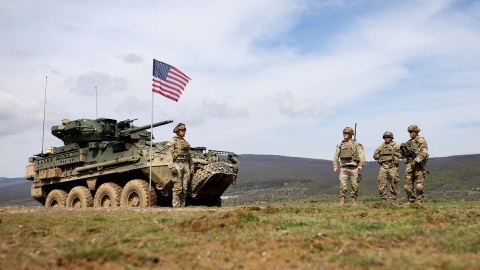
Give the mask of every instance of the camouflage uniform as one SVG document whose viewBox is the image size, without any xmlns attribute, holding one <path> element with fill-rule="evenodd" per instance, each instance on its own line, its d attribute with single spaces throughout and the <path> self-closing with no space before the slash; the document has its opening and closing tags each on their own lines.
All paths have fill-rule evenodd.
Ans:
<svg viewBox="0 0 480 270">
<path fill-rule="evenodd" d="M 186 196 L 188 187 L 190 180 L 191 174 L 191 170 L 193 167 L 193 163 L 190 152 L 190 146 L 188 142 L 184 139 L 177 136 L 171 139 L 167 144 L 168 150 L 168 156 L 169 168 L 172 169 L 174 177 L 173 179 L 174 187 L 173 186 L 172 203 L 173 207 L 184 207 L 186 202 Z M 176 129 L 178 132 L 178 127 L 182 128 L 181 124 L 178 124 L 174 131 L 174 133 Z M 185 126 L 182 124 L 184 129 Z"/>
<path fill-rule="evenodd" d="M 417 135 L 415 138 L 411 138 L 408 142 L 404 143 L 401 148 L 401 153 L 405 161 L 406 165 L 405 180 L 405 184 L 404 188 L 408 197 L 409 203 L 414 203 L 417 198 L 419 203 L 422 203 L 424 196 L 424 187 L 425 171 L 424 167 L 428 160 L 428 148 L 426 140 L 424 138 Z M 412 125 L 408 127 L 409 132 L 414 131 L 419 132 L 420 130 L 417 125 Z M 405 146 L 414 151 L 416 155 L 415 160 L 412 155 L 408 153 L 404 146 Z M 414 184 L 416 181 L 415 190 L 414 189 Z M 415 191 L 417 196 L 415 198 Z"/>
<path fill-rule="evenodd" d="M 359 143 L 353 140 L 348 141 L 343 141 L 337 145 L 336 150 L 333 161 L 333 167 L 338 169 L 338 160 L 340 157 L 340 171 L 339 175 L 340 185 L 340 197 L 347 197 L 348 180 L 352 181 L 351 182 L 351 197 L 356 199 L 358 196 L 358 192 L 359 186 L 358 184 L 361 180 L 361 176 L 356 168 L 359 166 L 363 166 L 365 162 L 365 156 L 363 146 Z"/>
<path fill-rule="evenodd" d="M 400 146 L 393 141 L 389 143 L 382 143 L 375 151 L 373 157 L 381 166 L 378 175 L 379 187 L 379 191 L 382 201 L 385 201 L 387 196 L 387 183 L 390 182 L 390 191 L 392 203 L 396 200 L 397 196 L 397 188 L 396 186 L 399 181 L 399 176 L 398 171 L 399 161 L 402 157 L 400 150 Z"/>
</svg>

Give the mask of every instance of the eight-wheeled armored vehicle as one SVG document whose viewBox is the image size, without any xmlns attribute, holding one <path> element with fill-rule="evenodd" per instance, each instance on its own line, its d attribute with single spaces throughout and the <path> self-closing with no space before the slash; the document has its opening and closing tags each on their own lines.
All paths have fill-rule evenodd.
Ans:
<svg viewBox="0 0 480 270">
<path fill-rule="evenodd" d="M 32 197 L 47 207 L 102 207 L 131 206 L 144 207 L 151 205 L 171 206 L 173 175 L 168 167 L 166 141 L 157 143 L 151 140 L 150 128 L 168 124 L 174 121 L 169 120 L 139 127 L 133 126 L 133 120 L 118 121 L 113 119 L 102 118 L 98 119 L 63 120 L 61 125 L 52 127 L 51 133 L 65 143 L 62 147 L 47 147 L 45 152 L 29 158 L 25 178 L 32 181 L 31 193 Z M 187 205 L 221 206 L 220 197 L 227 188 L 236 181 L 239 156 L 232 152 L 209 150 L 204 147 L 191 148 L 195 172 L 188 190 Z"/>
</svg>

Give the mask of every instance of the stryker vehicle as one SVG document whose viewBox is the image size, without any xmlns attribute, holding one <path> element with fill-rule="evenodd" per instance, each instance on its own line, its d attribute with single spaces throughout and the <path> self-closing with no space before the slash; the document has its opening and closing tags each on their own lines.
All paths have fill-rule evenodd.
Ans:
<svg viewBox="0 0 480 270">
<path fill-rule="evenodd" d="M 166 142 L 155 143 L 151 141 L 150 125 L 137 127 L 132 124 L 133 120 L 117 121 L 113 119 L 100 118 L 95 120 L 85 119 L 70 121 L 66 119 L 62 120 L 62 125 L 52 127 L 52 134 L 64 142 L 63 147 L 47 147 L 45 152 L 29 158 L 31 164 L 27 165 L 25 178 L 32 181 L 31 193 L 32 197 L 47 207 L 111 207 L 120 206 L 143 207 L 151 205 L 171 206 L 173 182 L 173 175 L 168 167 Z M 187 196 L 187 205 L 222 206 L 220 197 L 227 188 L 236 181 L 239 156 L 231 152 L 209 150 L 204 147 L 190 148 L 195 170 Z M 174 120 L 168 120 L 162 122 L 154 123 L 153 127 L 169 124 Z"/>
</svg>

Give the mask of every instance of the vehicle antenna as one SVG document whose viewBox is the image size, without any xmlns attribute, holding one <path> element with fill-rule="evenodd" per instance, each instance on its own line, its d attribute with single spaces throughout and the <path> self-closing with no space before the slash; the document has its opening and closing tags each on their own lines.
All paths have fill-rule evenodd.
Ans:
<svg viewBox="0 0 480 270">
<path fill-rule="evenodd" d="M 96 101 L 96 119 L 98 119 L 98 104 L 97 91 L 97 87 L 95 86 Z"/>
<path fill-rule="evenodd" d="M 45 90 L 44 107 L 43 124 L 42 141 L 42 148 L 41 153 L 43 156 L 44 146 L 44 137 L 45 123 L 46 107 L 47 90 L 47 79 L 48 77 L 46 76 Z"/>
</svg>

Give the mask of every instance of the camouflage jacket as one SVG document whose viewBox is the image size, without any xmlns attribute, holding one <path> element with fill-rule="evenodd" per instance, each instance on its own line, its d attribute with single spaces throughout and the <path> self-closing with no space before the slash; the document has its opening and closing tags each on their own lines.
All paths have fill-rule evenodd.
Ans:
<svg viewBox="0 0 480 270">
<path fill-rule="evenodd" d="M 169 167 L 173 166 L 173 162 L 187 162 L 189 163 L 189 167 L 193 167 L 193 163 L 190 151 L 190 146 L 188 142 L 184 139 L 177 136 L 175 137 L 174 137 L 166 144 L 167 148 L 167 162 L 169 163 Z"/>
<path fill-rule="evenodd" d="M 340 167 L 347 166 L 363 166 L 365 163 L 365 157 L 364 150 L 362 144 L 356 141 L 352 140 L 348 142 L 344 140 L 339 144 L 337 145 L 333 161 L 333 167 L 338 169 L 338 161 L 340 158 Z"/>
<path fill-rule="evenodd" d="M 400 165 L 399 164 L 399 160 L 403 157 L 402 156 L 399 145 L 392 141 L 391 143 L 383 143 L 379 146 L 378 146 L 373 155 L 373 158 L 378 161 L 378 163 L 385 167 L 389 167 L 393 165 L 396 166 Z"/>
<path fill-rule="evenodd" d="M 428 148 L 426 140 L 422 137 L 418 136 L 406 142 L 407 147 L 411 149 L 415 152 L 416 156 L 415 161 L 418 163 L 426 163 L 428 160 L 429 155 L 428 154 Z M 408 152 L 403 149 L 401 149 L 401 153 L 406 163 L 410 163 L 414 160 L 413 157 Z"/>
</svg>

